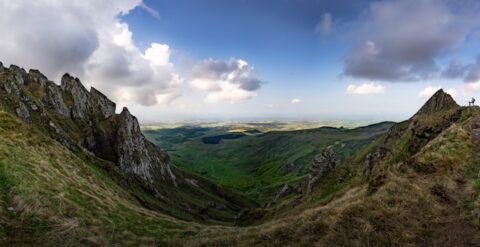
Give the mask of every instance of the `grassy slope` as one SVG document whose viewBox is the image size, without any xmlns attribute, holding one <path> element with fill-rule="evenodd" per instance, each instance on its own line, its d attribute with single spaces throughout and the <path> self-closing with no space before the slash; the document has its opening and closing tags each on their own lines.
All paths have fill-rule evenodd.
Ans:
<svg viewBox="0 0 480 247">
<path fill-rule="evenodd" d="M 185 220 L 191 220 L 208 223 L 233 224 L 236 216 L 242 208 L 255 207 L 255 203 L 227 189 L 216 185 L 205 179 L 179 170 L 172 166 L 172 171 L 177 175 L 178 188 L 169 183 L 164 183 L 157 188 L 164 197 L 159 200 L 141 188 L 137 181 L 122 176 L 117 166 L 110 162 L 97 158 L 87 151 L 74 144 L 83 142 L 83 132 L 86 122 L 63 117 L 43 104 L 41 100 L 47 89 L 30 80 L 26 85 L 20 86 L 15 83 L 16 72 L 12 70 L 5 70 L 0 75 L 0 110 L 8 112 L 14 116 L 20 101 L 35 104 L 39 109 L 30 111 L 31 121 L 30 125 L 36 130 L 52 138 L 69 141 L 67 147 L 82 160 L 89 163 L 93 167 L 101 167 L 114 182 L 130 193 L 147 208 Z M 104 121 L 97 124 L 108 133 L 114 128 L 114 121 Z M 19 88 L 18 95 L 13 91 L 9 93 L 5 88 L 13 85 Z M 66 104 L 72 104 L 71 96 L 66 95 Z M 212 203 L 225 207 L 220 208 L 208 207 Z M 50 124 L 56 125 L 59 129 L 51 128 Z M 104 151 L 111 151 L 112 147 L 107 147 Z M 52 82 L 47 82 L 53 86 L 57 86 Z M 98 111 L 89 114 L 98 115 Z M 194 185 L 185 180 L 194 181 Z M 10 134 L 6 132 L 1 134 Z"/>
<path fill-rule="evenodd" d="M 54 141 L 19 121 L 7 113 L 0 112 L 0 173 L 0 245 L 52 245 L 56 242 L 68 245 L 76 245 L 90 243 L 122 243 L 122 245 L 132 245 L 133 243 L 156 244 L 164 243 L 197 230 L 201 227 L 143 208 L 131 194 L 115 182 L 101 169 L 81 159 Z"/>
<path fill-rule="evenodd" d="M 328 145 L 333 145 L 340 158 L 348 157 L 369 143 L 391 125 L 386 123 L 364 128 L 351 129 L 329 128 L 322 128 L 307 130 L 270 132 L 260 135 L 252 135 L 233 140 L 223 140 L 218 144 L 204 144 L 201 140 L 203 136 L 219 135 L 228 131 L 224 129 L 196 128 L 192 129 L 151 130 L 145 131 L 145 135 L 160 146 L 167 147 L 174 163 L 183 169 L 203 175 L 215 182 L 227 187 L 238 190 L 262 202 L 268 201 L 277 192 L 279 187 L 286 183 L 294 183 L 304 178 L 313 157 Z M 289 164 L 293 164 L 291 171 L 286 168 Z"/>
<path fill-rule="evenodd" d="M 281 217 L 259 225 L 242 228 L 231 228 L 219 227 L 206 230 L 186 241 L 187 246 L 265 246 L 389 246 L 393 243 L 414 246 L 480 246 L 480 189 L 478 185 L 480 168 L 480 140 L 474 140 L 471 134 L 470 125 L 472 118 L 480 118 L 480 110 L 475 108 L 463 109 L 462 118 L 424 146 L 412 156 L 402 160 L 395 151 L 389 155 L 397 157 L 386 157 L 377 167 L 369 180 L 363 179 L 351 182 L 344 182 L 345 187 L 338 187 L 328 199 L 322 199 L 326 188 L 333 189 L 328 186 L 323 189 L 317 189 L 312 196 L 313 200 L 299 201 L 300 205 L 284 213 Z M 408 141 L 409 132 L 397 141 L 394 148 L 402 149 Z M 352 157 L 351 166 L 360 166 Z M 335 172 L 327 180 L 340 175 Z M 360 152 L 357 156 L 362 156 L 364 152 Z"/>
</svg>

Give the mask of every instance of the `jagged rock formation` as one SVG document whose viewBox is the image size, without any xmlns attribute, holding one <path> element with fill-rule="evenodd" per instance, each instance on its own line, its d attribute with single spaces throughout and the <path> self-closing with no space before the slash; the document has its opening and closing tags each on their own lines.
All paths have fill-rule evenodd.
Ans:
<svg viewBox="0 0 480 247">
<path fill-rule="evenodd" d="M 66 73 L 61 79 L 60 85 L 50 81 L 39 70 L 31 70 L 27 73 L 24 69 L 14 65 L 7 69 L 0 63 L 0 110 L 12 113 L 20 119 L 46 134 L 73 152 L 82 156 L 92 155 L 106 162 L 101 167 L 112 172 L 115 177 L 119 174 L 124 182 L 128 183 L 135 187 L 138 186 L 157 199 L 154 201 L 145 198 L 144 194 L 138 198 L 144 205 L 189 219 L 196 218 L 202 220 L 219 217 L 223 220 L 233 220 L 241 208 L 247 208 L 255 204 L 229 191 L 223 189 L 203 179 L 182 172 L 173 168 L 169 156 L 145 138 L 142 133 L 137 119 L 125 107 L 119 115 L 115 113 L 116 105 L 104 95 L 94 88 L 87 90 L 78 79 Z M 209 203 L 227 206 L 210 208 L 202 215 L 197 215 L 201 209 L 206 208 Z M 187 214 L 178 212 L 185 209 L 180 205 L 188 204 L 191 209 Z M 190 181 L 196 181 L 194 185 Z"/>
<path fill-rule="evenodd" d="M 321 151 L 322 152 L 315 157 L 310 168 L 310 172 L 308 176 L 307 191 L 307 196 L 311 190 L 313 185 L 323 176 L 327 173 L 334 170 L 336 168 L 338 161 L 334 152 L 333 148 L 330 146 Z"/>
<path fill-rule="evenodd" d="M 26 71 L 18 66 L 12 65 L 8 70 L 2 66 L 3 90 L 5 91 L 4 106 L 12 108 L 17 116 L 28 123 L 38 124 L 47 129 L 52 136 L 60 142 L 71 149 L 78 148 L 84 148 L 101 158 L 116 163 L 127 177 L 131 177 L 138 181 L 147 189 L 155 193 L 159 193 L 156 189 L 156 183 L 162 182 L 176 185 L 176 178 L 171 170 L 168 156 L 146 140 L 141 131 L 137 119 L 131 115 L 125 107 L 120 115 L 115 114 L 116 104 L 94 88 L 89 91 L 83 86 L 79 79 L 66 74 L 62 77 L 60 86 L 49 80 L 37 70 Z"/>
<path fill-rule="evenodd" d="M 153 185 L 161 181 L 174 184 L 176 187 L 175 175 L 172 173 L 169 162 L 169 157 L 165 153 L 161 152 L 142 135 L 137 119 L 131 115 L 127 108 L 123 108 L 123 110 L 119 116 L 119 117 L 116 133 L 116 139 L 115 148 L 117 156 L 117 163 L 123 171 L 133 174 L 144 184 L 157 193 L 158 193 Z"/>
<path fill-rule="evenodd" d="M 443 91 L 443 89 L 439 89 L 422 107 L 422 108 L 414 115 L 435 113 L 441 111 L 459 107 L 459 106 L 451 96 Z"/>
</svg>

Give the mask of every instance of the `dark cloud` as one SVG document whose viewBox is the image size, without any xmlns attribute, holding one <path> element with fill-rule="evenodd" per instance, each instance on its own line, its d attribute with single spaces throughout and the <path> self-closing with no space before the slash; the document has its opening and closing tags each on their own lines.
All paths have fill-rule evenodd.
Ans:
<svg viewBox="0 0 480 247">
<path fill-rule="evenodd" d="M 470 83 L 475 82 L 479 82 L 480 80 L 480 55 L 477 55 L 475 63 L 468 66 L 467 73 L 464 79 L 465 82 Z"/>
<path fill-rule="evenodd" d="M 453 60 L 447 65 L 442 72 L 442 77 L 449 79 L 462 79 L 466 83 L 476 83 L 480 82 L 480 55 L 477 55 L 474 63 L 469 64 L 465 64 L 457 60 Z"/>
<path fill-rule="evenodd" d="M 451 60 L 447 67 L 442 71 L 442 75 L 444 78 L 451 79 L 463 78 L 467 71 L 469 66 L 468 66 L 464 64 L 458 60 Z"/>
<path fill-rule="evenodd" d="M 471 28 L 476 25 L 473 16 L 473 10 L 466 10 L 457 6 L 453 7 L 448 0 L 392 0 L 372 3 L 367 13 L 352 35 L 358 39 L 358 44 L 346 55 L 344 74 L 352 77 L 388 81 L 414 81 L 428 78 L 438 73 L 439 69 L 435 59 L 443 55 L 455 46 L 462 43 Z"/>
</svg>

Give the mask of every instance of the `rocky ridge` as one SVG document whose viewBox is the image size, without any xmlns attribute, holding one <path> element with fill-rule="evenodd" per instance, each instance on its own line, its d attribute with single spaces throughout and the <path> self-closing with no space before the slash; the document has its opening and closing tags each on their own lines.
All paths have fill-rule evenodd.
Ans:
<svg viewBox="0 0 480 247">
<path fill-rule="evenodd" d="M 68 74 L 64 74 L 59 85 L 49 80 L 40 71 L 31 69 L 27 73 L 23 68 L 13 65 L 6 69 L 0 62 L 0 110 L 12 113 L 25 122 L 33 126 L 75 153 L 92 155 L 105 161 L 102 168 L 109 170 L 110 163 L 115 166 L 115 170 L 119 172 L 125 182 L 138 185 L 150 195 L 154 196 L 161 203 L 153 202 L 149 199 L 140 199 L 150 207 L 158 207 L 162 210 L 170 211 L 179 209 L 201 219 L 207 216 L 216 217 L 222 214 L 208 212 L 212 210 L 223 211 L 233 216 L 247 204 L 251 203 L 238 196 L 219 188 L 207 181 L 185 173 L 173 168 L 169 156 L 145 138 L 141 131 L 138 120 L 124 107 L 120 114 L 115 113 L 117 105 L 95 88 L 88 90 L 84 87 L 80 80 Z M 210 209 L 206 211 L 207 204 L 212 202 L 226 207 Z M 198 182 L 194 185 L 188 182 L 193 179 Z"/>
</svg>

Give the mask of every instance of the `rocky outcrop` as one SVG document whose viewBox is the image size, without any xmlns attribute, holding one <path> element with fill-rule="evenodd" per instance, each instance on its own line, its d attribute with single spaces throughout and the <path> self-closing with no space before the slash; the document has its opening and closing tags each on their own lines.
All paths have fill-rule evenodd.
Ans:
<svg viewBox="0 0 480 247">
<path fill-rule="evenodd" d="M 143 136 L 137 120 L 125 107 L 121 114 L 115 114 L 116 105 L 104 95 L 93 87 L 89 92 L 78 79 L 66 74 L 62 77 L 60 86 L 50 81 L 39 70 L 30 70 L 28 74 L 20 67 L 13 65 L 9 68 L 5 68 L 1 64 L 0 77 L 0 95 L 4 91 L 4 96 L 0 100 L 0 105 L 16 114 L 19 118 L 28 123 L 35 122 L 44 128 L 51 137 L 70 149 L 86 149 L 103 159 L 114 162 L 120 169 L 126 178 L 136 180 L 146 189 L 160 196 L 157 188 L 163 184 L 176 185 L 176 177 L 170 167 L 170 161 L 168 155 L 160 150 Z"/>
<path fill-rule="evenodd" d="M 410 123 L 408 127 L 412 139 L 409 143 L 409 147 L 408 151 L 413 154 L 421 149 L 426 143 L 434 138 L 447 128 L 453 123 L 460 119 L 462 112 L 462 108 L 455 102 L 451 96 L 440 89 L 430 98 L 414 116 L 410 119 Z"/>
<path fill-rule="evenodd" d="M 64 92 L 69 98 L 72 103 L 71 108 L 71 113 L 73 118 L 78 120 L 82 120 L 86 116 L 87 110 L 90 106 L 88 101 L 89 93 L 81 83 L 79 79 L 73 77 L 66 73 L 61 80 L 61 87 Z"/>
<path fill-rule="evenodd" d="M 154 190 L 155 188 L 151 186 L 157 183 L 160 178 L 164 181 L 176 185 L 175 177 L 170 168 L 168 155 L 160 151 L 142 135 L 137 119 L 131 115 L 127 108 L 124 107 L 118 119 L 117 136 L 115 146 L 117 157 L 117 163 L 123 171 L 130 174 L 134 174 L 136 178 L 140 180 L 147 188 Z"/>
<path fill-rule="evenodd" d="M 48 80 L 46 76 L 44 75 L 38 70 L 30 69 L 27 76 L 28 77 L 28 81 L 31 82 L 38 84 L 40 87 L 44 87 L 47 84 Z"/>
<path fill-rule="evenodd" d="M 97 90 L 93 87 L 91 87 L 90 94 L 90 101 L 93 108 L 100 112 L 103 118 L 108 118 L 114 115 L 115 114 L 116 104 L 110 100 L 103 94 Z"/>
<path fill-rule="evenodd" d="M 459 106 L 451 96 L 443 91 L 443 89 L 440 89 L 429 99 L 415 115 L 424 114 L 428 114 L 435 113 L 441 111 L 448 110 L 453 108 L 460 107 Z"/>
<path fill-rule="evenodd" d="M 48 109 L 55 111 L 63 117 L 68 118 L 70 118 L 70 110 L 66 104 L 64 100 L 62 91 L 61 90 L 57 85 L 52 82 L 47 82 L 45 83 L 44 90 L 44 94 L 42 100 L 42 101 Z"/>
<path fill-rule="evenodd" d="M 17 116 L 24 121 L 28 123 L 31 123 L 32 121 L 31 116 L 27 107 L 23 102 L 19 102 L 19 104 L 17 108 L 15 109 L 16 113 Z"/>
<path fill-rule="evenodd" d="M 19 67 L 15 65 L 11 65 L 10 68 L 10 69 L 14 74 L 15 80 L 18 85 L 24 85 L 27 78 L 27 74 L 25 70 L 24 69 Z"/>
<path fill-rule="evenodd" d="M 323 176 L 327 173 L 331 171 L 335 170 L 338 162 L 333 148 L 330 146 L 322 150 L 320 154 L 316 155 L 314 159 L 310 168 L 310 172 L 308 176 L 307 190 L 307 194 L 309 194 L 311 190 L 313 185 Z"/>
<path fill-rule="evenodd" d="M 385 157 L 389 150 L 386 148 L 382 146 L 378 148 L 373 152 L 367 154 L 363 165 L 363 175 L 368 177 L 369 176 L 370 176 L 372 171 L 374 167 L 379 161 Z"/>
</svg>

